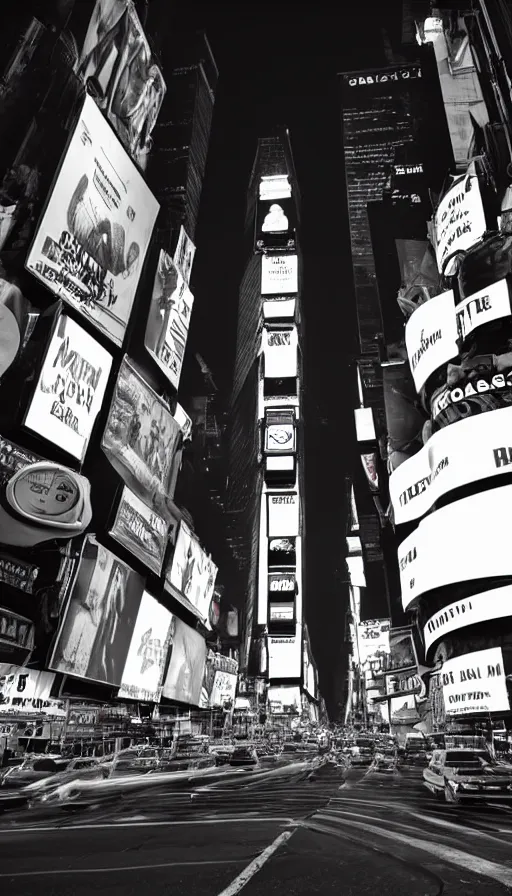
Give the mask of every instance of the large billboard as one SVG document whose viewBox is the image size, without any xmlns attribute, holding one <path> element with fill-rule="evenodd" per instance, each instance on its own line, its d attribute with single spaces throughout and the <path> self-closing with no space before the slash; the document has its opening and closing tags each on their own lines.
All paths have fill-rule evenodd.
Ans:
<svg viewBox="0 0 512 896">
<path fill-rule="evenodd" d="M 422 594 L 447 585 L 479 579 L 511 575 L 510 554 L 510 540 L 507 528 L 503 523 L 503 512 L 512 500 L 512 484 L 462 499 L 426 517 L 414 532 L 399 545 L 398 554 L 403 609 L 407 610 Z M 478 535 L 475 541 L 475 526 L 477 526 Z"/>
<path fill-rule="evenodd" d="M 214 589 L 217 572 L 217 567 L 201 546 L 186 524 L 182 519 L 173 556 L 166 573 L 166 584 L 169 589 L 173 588 L 181 595 L 198 611 L 199 615 L 206 625 L 210 628 L 209 617 L 209 611 Z"/>
<path fill-rule="evenodd" d="M 129 319 L 143 264 L 158 212 L 159 206 L 142 177 L 90 96 L 86 96 L 77 125 L 64 156 L 45 210 L 39 223 L 26 262 L 27 269 L 42 281 L 51 292 L 65 300 L 94 324 L 117 345 L 121 347 Z"/>
<path fill-rule="evenodd" d="M 194 298 L 187 285 L 186 281 L 168 254 L 161 249 L 155 276 L 145 335 L 145 347 L 174 388 L 178 389 L 188 335 Z"/>
<path fill-rule="evenodd" d="M 235 698 L 238 675 L 238 665 L 237 660 L 209 650 L 204 668 L 204 672 L 200 703 L 201 708 L 220 708 Z"/>
<path fill-rule="evenodd" d="M 141 601 L 121 681 L 118 697 L 136 701 L 153 702 L 160 702 L 166 660 L 171 641 L 171 632 L 172 614 L 145 590 Z"/>
<path fill-rule="evenodd" d="M 261 283 L 261 295 L 281 295 L 294 294 L 298 292 L 298 256 L 293 254 L 288 254 L 284 255 L 262 255 Z"/>
<path fill-rule="evenodd" d="M 457 341 L 458 335 L 455 311 L 454 291 L 450 290 L 430 299 L 415 310 L 407 322 L 405 330 L 405 339 L 408 357 L 416 390 L 419 392 L 433 372 L 450 360 L 457 357 L 459 353 Z"/>
<path fill-rule="evenodd" d="M 299 534 L 299 498 L 297 493 L 283 493 L 277 494 L 267 494 L 268 521 L 268 538 L 283 538 L 297 537 Z"/>
<path fill-rule="evenodd" d="M 440 675 L 441 677 L 446 716 L 455 715 L 500 712 L 508 712 L 510 707 L 501 647 L 494 647 L 446 660 L 443 664 Z"/>
<path fill-rule="evenodd" d="M 478 179 L 474 165 L 470 165 L 466 173 L 454 179 L 450 187 L 441 200 L 435 213 L 434 220 L 435 247 L 438 269 L 441 274 L 446 270 L 450 260 L 455 254 L 468 250 L 483 237 L 487 229 L 485 213 Z"/>
<path fill-rule="evenodd" d="M 502 279 L 468 296 L 457 304 L 455 311 L 459 337 L 463 342 L 478 328 L 510 315 L 511 311 L 509 288 L 506 279 Z"/>
<path fill-rule="evenodd" d="M 61 313 L 56 322 L 33 394 L 30 401 L 24 421 L 25 427 L 58 446 L 78 460 L 83 461 L 97 416 L 101 408 L 112 364 L 112 356 L 80 326 L 67 316 Z"/>
<path fill-rule="evenodd" d="M 269 679 L 291 679 L 295 678 L 300 679 L 302 670 L 302 642 L 300 626 L 297 626 L 296 635 L 292 637 L 276 637 L 268 636 L 269 671 L 268 672 Z"/>
<path fill-rule="evenodd" d="M 435 643 L 450 633 L 465 627 L 500 618 L 509 617 L 512 613 L 512 584 L 475 594 L 447 605 L 430 617 L 423 628 L 423 634 L 426 652 Z"/>
<path fill-rule="evenodd" d="M 302 705 L 300 688 L 295 686 L 273 687 L 268 688 L 267 699 L 271 714 L 280 714 L 285 713 L 300 714 Z"/>
<path fill-rule="evenodd" d="M 121 680 L 144 588 L 144 579 L 116 556 L 96 541 L 95 536 L 86 536 L 76 576 L 58 631 L 48 666 L 54 671 L 119 687 Z"/>
<path fill-rule="evenodd" d="M 390 649 L 390 619 L 376 619 L 357 624 L 357 639 L 359 658 L 363 671 L 371 670 L 375 674 L 383 672 L 388 664 Z"/>
<path fill-rule="evenodd" d="M 66 717 L 66 706 L 65 701 L 49 697 L 56 677 L 54 673 L 5 664 L 0 664 L 0 714 L 17 715 L 40 715 L 61 718 Z"/>
<path fill-rule="evenodd" d="M 152 142 L 151 136 L 164 98 L 166 87 L 161 73 L 153 57 L 132 0 L 97 0 L 89 25 L 76 67 L 77 74 L 85 83 L 92 82 L 97 104 L 114 127 L 121 140 L 136 161 L 144 168 Z"/>
<path fill-rule="evenodd" d="M 145 504 L 132 492 L 125 486 L 120 496 L 115 518 L 108 534 L 144 564 L 157 575 L 161 574 L 167 543 L 168 525 L 164 519 Z"/>
<path fill-rule="evenodd" d="M 156 511 L 167 518 L 169 513 L 167 499 L 172 497 L 174 486 L 174 463 L 176 450 L 181 442 L 181 430 L 164 401 L 150 388 L 125 355 L 120 368 L 102 441 L 102 448 L 110 462 L 131 490 Z"/>
<path fill-rule="evenodd" d="M 462 486 L 502 474 L 509 474 L 512 455 L 508 447 L 510 430 L 512 426 L 512 406 L 496 410 L 491 413 L 461 420 L 457 425 L 446 427 L 436 432 L 418 453 L 404 462 L 391 474 L 389 486 L 395 524 L 407 523 L 424 516 L 439 498 Z"/>
<path fill-rule="evenodd" d="M 418 664 L 414 643 L 412 631 L 412 625 L 390 629 L 390 654 L 387 666 L 386 672 L 403 672 L 407 670 L 416 669 Z"/>
<path fill-rule="evenodd" d="M 285 327 L 281 329 L 272 329 L 264 328 L 264 374 L 266 378 L 289 378 L 298 376 L 298 336 L 296 327 Z"/>
<path fill-rule="evenodd" d="M 206 643 L 200 634 L 177 617 L 173 617 L 171 636 L 171 655 L 168 669 L 163 688 L 163 696 L 169 700 L 173 700 L 195 706 L 200 706 L 207 650 Z"/>
</svg>

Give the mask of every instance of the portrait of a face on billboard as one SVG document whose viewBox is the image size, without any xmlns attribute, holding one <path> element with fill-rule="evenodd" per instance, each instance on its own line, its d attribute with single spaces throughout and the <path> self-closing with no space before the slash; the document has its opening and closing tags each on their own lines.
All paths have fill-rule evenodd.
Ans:
<svg viewBox="0 0 512 896">
<path fill-rule="evenodd" d="M 122 344 L 138 284 L 141 270 L 159 209 L 158 203 L 91 97 L 87 95 L 78 122 L 65 153 L 45 210 L 39 223 L 26 262 L 27 269 L 42 281 L 49 290 L 66 301 L 95 325 L 118 346 Z"/>
<path fill-rule="evenodd" d="M 161 72 L 153 60 L 150 48 L 135 10 L 132 0 L 97 0 L 88 28 L 77 66 L 77 73 L 84 83 L 92 82 L 97 103 L 112 124 L 122 142 L 137 162 L 144 169 L 152 142 L 151 135 L 161 108 L 166 89 Z"/>
<path fill-rule="evenodd" d="M 170 493 L 173 476 L 173 467 L 175 454 L 181 440 L 181 430 L 163 401 L 147 384 L 125 356 L 120 369 L 101 446 L 110 462 L 131 490 L 153 509 L 167 519 L 168 513 L 167 499 L 173 497 Z"/>
<path fill-rule="evenodd" d="M 198 610 L 205 623 L 209 628 L 208 616 L 217 574 L 217 567 L 208 556 L 190 530 L 186 523 L 182 521 L 180 527 L 171 564 L 166 573 L 166 581 L 189 601 L 192 606 Z"/>
<path fill-rule="evenodd" d="M 171 656 L 163 690 L 163 696 L 169 699 L 195 706 L 200 706 L 207 650 L 205 641 L 199 633 L 176 617 L 173 617 L 171 639 Z"/>
<path fill-rule="evenodd" d="M 294 202 L 291 198 L 273 198 L 266 200 L 260 200 L 257 205 L 256 218 L 256 249 L 282 249 L 294 250 L 295 246 L 295 238 L 296 218 Z"/>
<path fill-rule="evenodd" d="M 194 298 L 176 265 L 165 251 L 161 250 L 153 287 L 153 291 L 145 335 L 145 346 L 173 387 L 178 389 L 188 335 Z"/>
<path fill-rule="evenodd" d="M 24 420 L 24 426 L 56 445 L 80 461 L 84 459 L 93 427 L 102 404 L 112 364 L 112 356 L 81 327 L 63 313 L 56 323 L 33 395 Z"/>
<path fill-rule="evenodd" d="M 145 590 L 142 598 L 125 665 L 118 697 L 147 702 L 159 702 L 166 660 L 171 641 L 171 632 L 172 614 Z"/>
<path fill-rule="evenodd" d="M 54 645 L 49 665 L 54 671 L 119 687 L 121 680 L 144 588 L 144 579 L 112 553 L 97 542 L 93 536 L 88 536 L 85 541 L 76 576 Z"/>
</svg>

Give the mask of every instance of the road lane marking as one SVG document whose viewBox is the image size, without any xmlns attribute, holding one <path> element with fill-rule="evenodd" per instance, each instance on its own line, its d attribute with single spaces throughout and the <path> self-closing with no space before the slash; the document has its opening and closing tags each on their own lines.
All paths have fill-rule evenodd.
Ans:
<svg viewBox="0 0 512 896">
<path fill-rule="evenodd" d="M 209 820 L 175 821 L 120 822 L 112 822 L 108 824 L 89 824 L 53 826 L 0 828 L 0 834 L 17 833 L 31 833 L 84 830 L 141 827 L 206 825 L 204 824 L 231 824 L 241 822 L 252 824 L 274 822 L 288 825 L 296 824 L 296 820 L 288 817 L 269 817 L 249 818 L 245 815 L 226 818 L 217 818 Z"/>
<path fill-rule="evenodd" d="M 258 856 L 233 880 L 231 884 L 220 893 L 219 896 L 235 896 L 252 878 L 256 874 L 281 846 L 281 845 L 289 840 L 295 831 L 286 831 L 281 834 Z"/>
<path fill-rule="evenodd" d="M 429 841 L 425 841 L 395 832 L 389 831 L 383 828 L 356 822 L 351 820 L 350 825 L 380 836 L 384 838 L 397 841 L 422 851 L 430 853 L 449 863 L 463 868 L 479 875 L 489 877 L 508 887 L 512 887 L 512 869 L 508 867 L 470 854 L 458 849 Z M 334 822 L 336 828 L 335 817 L 318 813 L 314 817 L 326 821 Z"/>
<path fill-rule="evenodd" d="M 183 861 L 162 863 L 156 863 L 128 866 L 119 866 L 92 868 L 74 869 L 46 869 L 34 871 L 18 872 L 0 872 L 0 878 L 13 878 L 48 875 L 93 874 L 100 873 L 146 870 L 159 868 L 208 866 L 213 865 L 236 865 L 246 860 L 245 859 L 209 860 L 188 862 Z"/>
</svg>

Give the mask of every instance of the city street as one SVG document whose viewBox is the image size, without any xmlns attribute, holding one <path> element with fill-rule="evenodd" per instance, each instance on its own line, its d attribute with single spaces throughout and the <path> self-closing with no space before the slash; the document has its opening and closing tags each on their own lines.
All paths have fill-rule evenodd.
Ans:
<svg viewBox="0 0 512 896">
<path fill-rule="evenodd" d="M 82 896 L 97 888 L 108 894 L 161 894 L 172 891 L 175 896 L 231 896 L 241 890 L 248 896 L 276 893 L 391 894 L 395 896 L 460 896 L 492 896 L 512 890 L 512 806 L 453 807 L 438 803 L 421 784 L 421 769 L 387 772 L 349 770 L 345 784 L 340 770 L 329 764 L 310 775 L 285 773 L 236 785 L 219 783 L 181 792 L 150 791 L 128 796 L 110 805 L 84 808 L 72 813 L 62 808 L 45 814 L 40 810 L 4 814 L 1 819 L 0 847 L 2 884 L 14 896 L 34 896 L 43 890 L 50 896 Z"/>
</svg>

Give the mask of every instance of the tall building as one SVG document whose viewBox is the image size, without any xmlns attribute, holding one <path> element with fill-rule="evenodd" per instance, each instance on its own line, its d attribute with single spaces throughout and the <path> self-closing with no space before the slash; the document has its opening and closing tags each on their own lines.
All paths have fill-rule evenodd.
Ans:
<svg viewBox="0 0 512 896">
<path fill-rule="evenodd" d="M 231 436 L 228 487 L 228 508 L 232 522 L 231 542 L 239 564 L 239 591 L 243 612 L 242 667 L 250 675 L 265 679 L 268 685 L 268 706 L 276 715 L 302 711 L 302 693 L 316 699 L 314 676 L 309 675 L 306 691 L 302 690 L 304 657 L 311 652 L 304 628 L 304 456 L 302 446 L 302 368 L 303 326 L 301 304 L 302 264 L 299 241 L 299 193 L 288 132 L 281 132 L 276 136 L 260 139 L 249 185 L 245 228 L 248 258 L 240 289 L 237 342 L 231 409 Z"/>
</svg>

